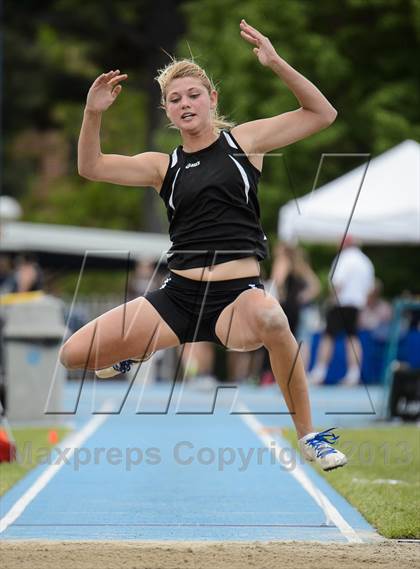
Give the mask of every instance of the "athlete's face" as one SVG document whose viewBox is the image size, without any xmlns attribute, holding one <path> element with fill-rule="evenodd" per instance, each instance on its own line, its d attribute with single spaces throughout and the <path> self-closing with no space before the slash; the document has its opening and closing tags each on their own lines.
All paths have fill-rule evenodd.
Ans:
<svg viewBox="0 0 420 569">
<path fill-rule="evenodd" d="M 194 132 L 208 126 L 211 122 L 212 112 L 216 106 L 217 102 L 217 92 L 213 91 L 209 94 L 206 88 L 199 79 L 186 77 L 172 80 L 168 86 L 166 98 L 166 114 L 173 124 L 181 130 Z"/>
</svg>

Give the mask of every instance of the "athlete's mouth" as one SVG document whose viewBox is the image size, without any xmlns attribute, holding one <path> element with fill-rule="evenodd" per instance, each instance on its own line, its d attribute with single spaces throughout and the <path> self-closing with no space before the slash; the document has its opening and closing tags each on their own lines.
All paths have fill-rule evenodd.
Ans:
<svg viewBox="0 0 420 569">
<path fill-rule="evenodd" d="M 182 119 L 189 118 L 197 115 L 194 115 L 196 114 L 189 112 L 185 112 L 187 113 L 183 113 L 181 116 Z"/>
</svg>

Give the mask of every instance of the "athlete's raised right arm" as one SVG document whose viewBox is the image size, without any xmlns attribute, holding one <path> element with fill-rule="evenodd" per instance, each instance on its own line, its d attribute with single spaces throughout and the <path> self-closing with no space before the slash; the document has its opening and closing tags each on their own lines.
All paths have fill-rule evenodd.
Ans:
<svg viewBox="0 0 420 569">
<path fill-rule="evenodd" d="M 100 76 L 93 83 L 88 93 L 78 145 L 78 170 L 80 175 L 88 179 L 130 186 L 151 186 L 158 190 L 162 184 L 169 160 L 168 156 L 162 153 L 154 152 L 147 152 L 132 156 L 105 154 L 101 153 L 100 136 L 100 130 L 102 113 L 109 108 L 123 88 L 119 83 L 127 78 L 126 74 L 120 75 L 119 69 Z"/>
</svg>

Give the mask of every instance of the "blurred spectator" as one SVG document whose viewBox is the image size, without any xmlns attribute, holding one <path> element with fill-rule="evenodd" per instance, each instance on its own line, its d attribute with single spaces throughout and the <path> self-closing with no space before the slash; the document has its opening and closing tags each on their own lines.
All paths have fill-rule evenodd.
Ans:
<svg viewBox="0 0 420 569">
<path fill-rule="evenodd" d="M 20 255 L 16 260 L 14 273 L 13 277 L 14 281 L 12 290 L 9 292 L 29 292 L 42 290 L 43 286 L 43 272 L 37 261 L 35 255 L 28 253 Z"/>
<path fill-rule="evenodd" d="M 420 330 L 420 310 L 413 310 L 410 312 L 409 323 L 409 330 Z"/>
<path fill-rule="evenodd" d="M 288 319 L 291 331 L 296 337 L 300 320 L 300 314 L 303 307 L 311 303 L 320 294 L 320 283 L 318 278 L 312 269 L 305 255 L 304 251 L 300 248 L 285 244 L 278 243 L 275 249 L 271 278 L 277 288 L 279 301 Z"/>
<path fill-rule="evenodd" d="M 290 328 L 300 346 L 300 354 L 306 368 L 309 359 L 310 349 L 314 325 L 318 322 L 318 310 L 313 302 L 319 294 L 321 289 L 319 279 L 311 267 L 305 251 L 301 248 L 286 244 L 278 243 L 275 249 L 271 278 L 275 286 L 277 297 L 288 319 Z"/>
<path fill-rule="evenodd" d="M 4 255 L 0 255 L 0 294 L 6 294 L 12 292 L 16 286 L 10 257 Z"/>
<path fill-rule="evenodd" d="M 311 383 L 317 385 L 324 383 L 332 356 L 335 340 L 340 334 L 345 333 L 346 337 L 345 348 L 346 346 L 347 372 L 341 383 L 343 385 L 351 386 L 359 384 L 362 352 L 361 344 L 357 335 L 357 328 L 359 312 L 365 307 L 368 297 L 374 286 L 374 267 L 369 258 L 360 250 L 352 236 L 347 236 L 339 253 L 334 259 L 330 273 L 332 277 L 332 291 L 333 295 L 326 316 L 326 330 L 319 347 L 317 360 L 309 378 Z"/>
<path fill-rule="evenodd" d="M 382 340 L 386 340 L 389 334 L 390 324 L 392 317 L 392 305 L 382 297 L 383 285 L 382 281 L 378 279 L 375 279 L 375 285 L 371 292 L 369 293 L 366 305 L 360 312 L 358 324 L 360 329 L 370 331 L 375 339 Z"/>
<path fill-rule="evenodd" d="M 317 321 L 317 309 L 313 304 L 314 299 L 320 294 L 320 281 L 312 269 L 305 253 L 301 248 L 279 242 L 274 249 L 274 259 L 270 279 L 264 281 L 265 289 L 273 296 L 278 299 L 288 319 L 290 328 L 300 345 L 300 352 L 305 365 L 309 358 L 310 347 L 314 317 Z M 260 379 L 262 385 L 273 383 L 275 379 L 271 369 L 267 350 L 263 347 L 264 355 Z"/>
<path fill-rule="evenodd" d="M 408 309 L 404 311 L 403 326 L 404 332 L 411 330 L 416 330 L 420 331 L 420 309 Z M 420 301 L 420 292 L 414 293 L 407 289 L 402 291 L 400 298 L 409 301 Z"/>
<path fill-rule="evenodd" d="M 42 272 L 34 256 L 29 254 L 25 254 L 17 258 L 14 272 L 12 269 L 10 258 L 4 255 L 0 255 L 0 294 L 35 291 L 42 289 L 43 280 L 42 276 Z M 5 378 L 3 342 L 3 331 L 4 321 L 0 317 L 0 398 L 3 398 Z"/>
</svg>

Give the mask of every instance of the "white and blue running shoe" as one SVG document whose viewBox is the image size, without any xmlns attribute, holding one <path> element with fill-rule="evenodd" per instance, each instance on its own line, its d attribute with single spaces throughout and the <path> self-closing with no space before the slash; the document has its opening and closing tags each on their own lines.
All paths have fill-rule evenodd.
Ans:
<svg viewBox="0 0 420 569">
<path fill-rule="evenodd" d="M 147 354 L 141 358 L 124 360 L 109 367 L 101 369 L 95 371 L 96 376 L 101 379 L 109 379 L 117 376 L 121 374 L 125 374 L 130 371 L 132 366 L 138 363 L 146 361 L 150 359 L 154 352 Z"/>
<path fill-rule="evenodd" d="M 336 443 L 339 438 L 339 436 L 331 432 L 335 429 L 331 428 L 317 433 L 310 433 L 299 439 L 299 447 L 304 458 L 309 461 L 314 461 L 321 466 L 323 470 L 327 471 L 344 466 L 347 462 L 347 457 L 341 452 L 333 447 L 332 445 Z"/>
</svg>

